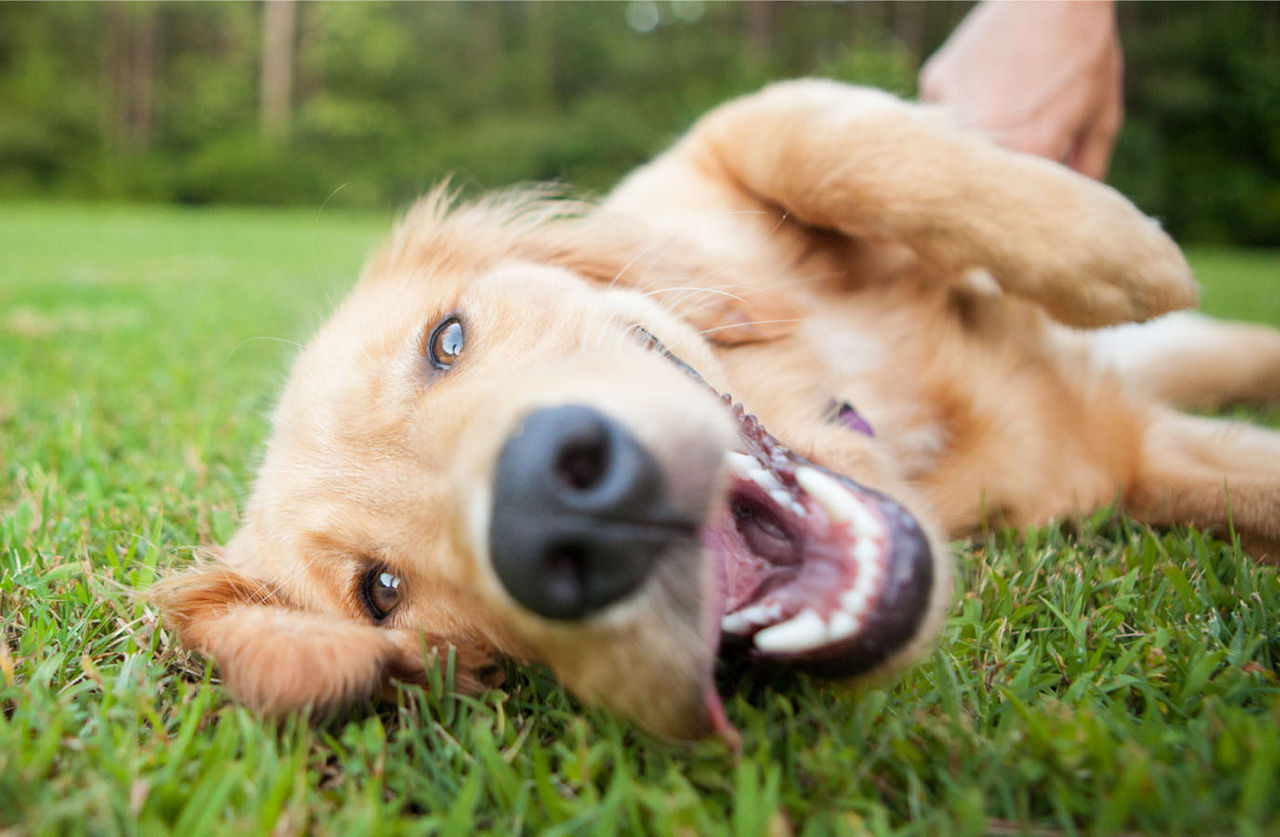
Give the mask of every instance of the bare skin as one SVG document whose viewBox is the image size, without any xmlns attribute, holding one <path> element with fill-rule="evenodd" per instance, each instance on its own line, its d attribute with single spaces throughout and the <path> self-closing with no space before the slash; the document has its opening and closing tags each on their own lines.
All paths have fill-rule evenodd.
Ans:
<svg viewBox="0 0 1280 837">
<path fill-rule="evenodd" d="M 1123 117 L 1122 71 L 1123 61 L 1113 2 L 984 2 L 977 5 L 939 50 L 925 63 L 919 78 L 922 99 L 950 107 L 965 126 L 981 132 L 1008 148 L 1056 160 L 1093 179 L 1104 179 Z"/>
</svg>

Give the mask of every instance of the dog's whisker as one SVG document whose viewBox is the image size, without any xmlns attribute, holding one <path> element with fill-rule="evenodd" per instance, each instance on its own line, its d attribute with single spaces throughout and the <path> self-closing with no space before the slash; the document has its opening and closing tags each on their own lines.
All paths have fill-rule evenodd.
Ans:
<svg viewBox="0 0 1280 837">
<path fill-rule="evenodd" d="M 240 348 L 251 342 L 261 341 L 276 342 L 286 344 L 298 349 L 303 348 L 303 344 L 297 341 L 285 338 L 263 335 L 243 339 L 233 347 L 228 353 L 225 360 L 229 361 Z"/>
<path fill-rule="evenodd" d="M 724 296 L 742 302 L 746 302 L 741 296 L 722 290 L 710 287 L 688 286 L 677 286 L 673 287 L 657 288 L 644 292 L 643 296 L 652 297 L 662 293 L 678 292 L 699 293 L 703 293 Z"/>
<path fill-rule="evenodd" d="M 616 324 L 620 317 L 617 313 L 612 313 L 606 320 L 597 327 L 594 342 L 591 344 L 596 348 L 604 346 L 607 338 L 610 334 L 616 334 Z"/>
<path fill-rule="evenodd" d="M 782 318 L 776 319 L 757 320 L 746 322 L 726 324 L 701 330 L 699 333 L 705 335 L 736 328 L 744 328 L 759 325 L 795 323 L 800 323 L 804 321 L 803 318 Z"/>
<path fill-rule="evenodd" d="M 613 288 L 619 282 L 624 274 L 642 258 L 662 243 L 660 239 L 642 248 L 631 257 L 617 272 L 606 287 Z"/>
</svg>

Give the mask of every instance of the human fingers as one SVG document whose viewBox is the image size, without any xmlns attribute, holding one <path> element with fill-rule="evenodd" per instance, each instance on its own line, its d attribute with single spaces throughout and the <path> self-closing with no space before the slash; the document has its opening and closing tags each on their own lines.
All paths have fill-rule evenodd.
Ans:
<svg viewBox="0 0 1280 837">
<path fill-rule="evenodd" d="M 1118 46 L 1109 59 L 1117 65 L 1108 72 L 1109 80 L 1104 98 L 1094 116 L 1078 135 L 1066 162 L 1073 169 L 1096 180 L 1103 180 L 1106 176 L 1116 139 L 1123 122 L 1123 106 L 1122 73 L 1119 65 L 1122 61 Z"/>
</svg>

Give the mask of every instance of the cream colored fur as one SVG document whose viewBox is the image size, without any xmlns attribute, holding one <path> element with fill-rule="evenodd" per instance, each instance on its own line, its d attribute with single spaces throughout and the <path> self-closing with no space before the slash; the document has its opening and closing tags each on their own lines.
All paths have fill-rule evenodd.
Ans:
<svg viewBox="0 0 1280 837">
<path fill-rule="evenodd" d="M 239 533 L 208 564 L 171 578 L 161 590 L 167 623 L 185 644 L 214 658 L 236 697 L 269 711 L 349 702 L 376 692 L 388 678 L 419 680 L 453 648 L 459 688 L 472 691 L 496 680 L 501 657 L 546 662 L 577 693 L 669 735 L 697 735 L 709 728 L 702 698 L 715 652 L 706 560 L 670 568 L 637 596 L 583 624 L 554 624 L 525 612 L 502 591 L 487 561 L 488 482 L 499 445 L 523 413 L 543 404 L 587 403 L 625 423 L 662 463 L 678 493 L 714 497 L 732 431 L 720 401 L 632 339 L 632 326 L 643 325 L 723 392 L 731 392 L 796 452 L 902 501 L 930 532 L 941 580 L 922 629 L 895 665 L 926 647 L 948 606 L 946 539 L 973 533 L 988 520 L 1022 526 L 1090 512 L 1114 502 L 1152 524 L 1191 523 L 1225 533 L 1229 519 L 1259 556 L 1280 556 L 1280 437 L 1273 432 L 1178 414 L 1160 401 L 1216 405 L 1227 399 L 1266 400 L 1280 394 L 1280 347 L 1273 332 L 1198 321 L 1194 365 L 1176 340 L 1138 345 L 1075 329 L 1142 320 L 1194 304 L 1196 288 L 1177 246 L 1122 196 L 1054 164 L 1011 153 L 950 128 L 938 114 L 872 91 L 821 81 L 781 83 L 713 110 L 670 150 L 631 176 L 599 206 L 574 205 L 520 193 L 452 210 L 440 191 L 414 210 L 368 266 L 354 292 L 300 356 L 276 412 L 271 440 Z M 450 311 L 466 312 L 469 342 L 457 368 L 435 375 L 421 356 L 424 330 Z M 361 573 L 373 561 L 402 576 L 405 599 L 383 624 L 373 624 L 354 591 Z M 853 403 L 876 430 L 870 439 L 822 420 L 833 397 Z"/>
</svg>

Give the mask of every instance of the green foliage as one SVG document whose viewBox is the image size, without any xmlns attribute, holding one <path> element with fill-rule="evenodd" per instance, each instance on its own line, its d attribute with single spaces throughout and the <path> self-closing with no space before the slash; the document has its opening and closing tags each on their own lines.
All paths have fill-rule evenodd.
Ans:
<svg viewBox="0 0 1280 837">
<path fill-rule="evenodd" d="M 698 0 L 637 0 L 627 3 L 450 4 L 299 3 L 290 130 L 284 137 L 265 134 L 258 118 L 263 16 L 261 4 L 0 4 L 0 196 L 49 195 L 191 203 L 295 204 L 385 208 L 403 205 L 444 175 L 457 174 L 464 185 L 488 188 L 520 181 L 556 179 L 599 192 L 671 141 L 708 107 L 779 77 L 821 74 L 914 94 L 916 68 L 965 11 L 952 4 L 705 4 Z M 1184 240 L 1280 245 L 1280 8 L 1274 4 L 1147 4 L 1122 6 L 1121 29 L 1126 49 L 1128 117 L 1113 167 L 1113 182 Z"/>
<path fill-rule="evenodd" d="M 745 742 L 738 757 L 716 742 L 676 747 L 576 704 L 543 672 L 512 670 L 505 689 L 474 700 L 451 696 L 446 671 L 427 689 L 407 689 L 394 704 L 315 722 L 260 720 L 230 703 L 206 664 L 174 648 L 140 590 L 201 543 L 223 541 L 234 531 L 275 390 L 295 348 L 338 299 L 390 219 L 333 212 L 84 208 L 49 204 L 0 205 L 0 692 L 0 828 L 33 833 L 692 833 L 1015 833 L 1021 831 L 1266 834 L 1280 830 L 1280 580 L 1227 545 L 1186 529 L 1159 535 L 1104 513 L 1075 527 L 993 535 L 984 545 L 959 547 L 958 597 L 938 651 L 896 682 L 854 690 L 805 678 L 737 681 L 727 707 Z M 1280 311 L 1256 305 L 1272 291 L 1280 256 L 1222 250 L 1191 253 L 1212 310 L 1280 320 Z"/>
<path fill-rule="evenodd" d="M 1129 4 L 1122 8 L 1121 25 L 1129 67 L 1126 84 L 1127 121 L 1117 146 L 1113 183 L 1182 238 L 1195 241 L 1277 245 L 1280 241 L 1280 8 L 1272 4 L 1225 4 L 1209 6 Z"/>
</svg>

